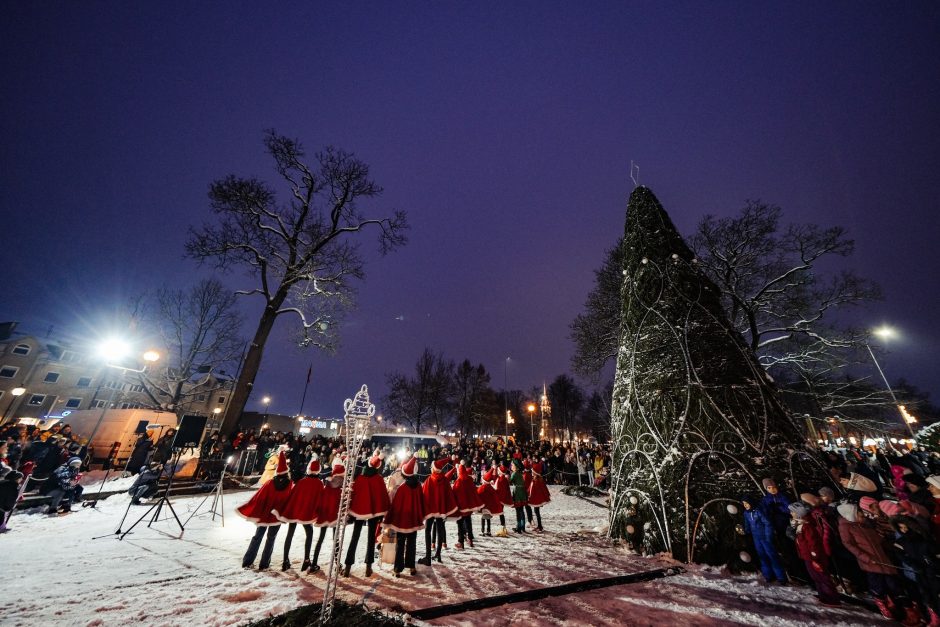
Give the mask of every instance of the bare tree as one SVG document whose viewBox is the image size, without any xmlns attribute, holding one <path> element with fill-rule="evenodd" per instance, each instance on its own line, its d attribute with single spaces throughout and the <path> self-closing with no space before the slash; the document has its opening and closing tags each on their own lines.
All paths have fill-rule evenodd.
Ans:
<svg viewBox="0 0 940 627">
<path fill-rule="evenodd" d="M 570 336 L 576 347 L 572 360 L 572 366 L 575 372 L 596 381 L 605 365 L 615 357 L 619 340 L 621 311 L 620 292 L 623 281 L 623 238 L 619 238 L 615 246 L 606 252 L 603 266 L 595 271 L 595 284 L 588 296 L 583 313 L 578 315 L 570 326 L 571 332 Z"/>
<path fill-rule="evenodd" d="M 165 352 L 158 366 L 139 375 L 140 384 L 155 406 L 178 412 L 185 411 L 197 395 L 207 394 L 231 382 L 213 375 L 236 368 L 243 349 L 244 342 L 240 335 L 242 317 L 237 308 L 235 295 L 216 279 L 205 279 L 187 290 L 163 288 L 159 290 L 151 300 L 152 308 L 142 307 L 143 321 L 160 339 Z"/>
<path fill-rule="evenodd" d="M 451 400 L 453 393 L 454 363 L 444 358 L 442 354 L 435 355 L 429 348 L 425 348 L 415 367 L 415 376 L 411 377 L 400 373 L 391 373 L 385 376 L 389 391 L 384 400 L 385 412 L 393 422 L 409 425 L 413 432 L 418 433 L 429 426 L 433 426 L 436 432 L 444 431 L 451 412 Z"/>
<path fill-rule="evenodd" d="M 394 211 L 391 217 L 368 218 L 360 206 L 360 201 L 378 196 L 382 190 L 369 176 L 369 166 L 351 154 L 329 146 L 315 155 L 313 165 L 307 165 L 301 143 L 271 131 L 266 132 L 264 144 L 290 194 L 287 202 L 278 202 L 274 188 L 257 179 L 229 176 L 211 184 L 209 198 L 218 222 L 191 230 L 186 253 L 198 261 L 213 263 L 218 269 L 244 268 L 255 281 L 254 287 L 236 293 L 261 296 L 265 303 L 221 426 L 223 433 L 234 429 L 248 399 L 262 360 L 264 348 L 277 318 L 287 313 L 296 316 L 300 324 L 300 346 L 312 345 L 328 351 L 335 350 L 339 318 L 352 303 L 354 294 L 351 280 L 364 278 L 363 260 L 354 237 L 370 227 L 378 230 L 380 251 L 384 254 L 406 242 L 407 221 L 404 212 Z"/>
<path fill-rule="evenodd" d="M 469 360 L 465 360 L 456 367 L 453 384 L 453 405 L 456 421 L 462 431 L 466 434 L 482 433 L 488 418 L 498 411 L 495 407 L 495 395 L 490 387 L 490 375 L 482 364 L 473 366 Z"/>
</svg>

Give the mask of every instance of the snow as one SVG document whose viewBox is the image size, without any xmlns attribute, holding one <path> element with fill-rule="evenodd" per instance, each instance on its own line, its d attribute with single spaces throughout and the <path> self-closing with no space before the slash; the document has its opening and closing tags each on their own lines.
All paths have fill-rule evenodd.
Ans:
<svg viewBox="0 0 940 627">
<path fill-rule="evenodd" d="M 8 575 L 2 591 L 3 625 L 98 625 L 131 623 L 141 626 L 192 624 L 216 626 L 241 624 L 321 600 L 331 533 L 327 533 L 318 573 L 298 575 L 305 535 L 299 527 L 292 543 L 292 571 L 279 571 L 285 530 L 280 529 L 271 571 L 243 570 L 239 564 L 255 527 L 233 513 L 234 507 L 249 499 L 251 491 L 225 493 L 225 525 L 206 514 L 211 497 L 188 524 L 181 539 L 173 519 L 162 519 L 147 529 L 146 520 L 121 542 L 113 535 L 129 503 L 127 494 L 119 494 L 63 517 L 49 518 L 38 513 L 17 513 L 11 521 L 11 532 L 0 536 L 0 547 Z M 390 564 L 377 564 L 373 578 L 363 577 L 364 543 L 360 543 L 358 560 L 349 579 L 340 579 L 336 597 L 394 613 L 547 586 L 677 565 L 667 557 L 643 558 L 596 532 L 606 527 L 606 511 L 587 500 L 562 494 L 558 486 L 550 486 L 553 501 L 542 510 L 546 533 L 494 538 L 479 536 L 479 517 L 474 517 L 476 548 L 455 551 L 456 525 L 448 522 L 448 548 L 441 563 L 429 568 L 418 565 L 418 577 L 393 578 Z M 439 618 L 429 623 L 437 625 L 712 625 L 733 623 L 755 625 L 869 625 L 880 621 L 878 616 L 860 608 L 822 608 L 807 588 L 765 586 L 754 576 L 730 577 L 711 567 L 685 566 L 687 572 L 678 576 Z M 184 521 L 204 501 L 204 496 L 174 498 L 174 508 Z M 147 510 L 143 507 L 131 507 L 124 530 Z M 423 534 L 419 533 L 418 554 L 424 554 Z"/>
</svg>

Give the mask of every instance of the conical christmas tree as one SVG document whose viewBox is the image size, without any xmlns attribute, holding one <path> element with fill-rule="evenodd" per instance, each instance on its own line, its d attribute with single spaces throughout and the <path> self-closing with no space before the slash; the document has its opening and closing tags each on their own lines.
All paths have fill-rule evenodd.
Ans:
<svg viewBox="0 0 940 627">
<path fill-rule="evenodd" d="M 759 493 L 763 477 L 773 476 L 783 487 L 791 482 L 790 458 L 805 445 L 801 431 L 781 403 L 772 381 L 730 323 L 720 303 L 718 288 L 700 271 L 692 254 L 652 191 L 640 186 L 631 195 L 626 218 L 622 299 L 621 335 L 614 386 L 612 412 L 613 459 L 611 501 L 611 535 L 641 543 L 647 551 L 667 551 L 680 559 L 726 554 L 733 547 L 736 509 L 725 502 L 744 493 Z"/>
</svg>

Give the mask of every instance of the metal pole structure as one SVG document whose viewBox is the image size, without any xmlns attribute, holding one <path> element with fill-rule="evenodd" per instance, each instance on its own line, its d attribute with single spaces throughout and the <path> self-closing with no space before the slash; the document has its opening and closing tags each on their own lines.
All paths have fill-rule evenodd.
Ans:
<svg viewBox="0 0 940 627">
<path fill-rule="evenodd" d="M 508 445 L 509 426 L 508 417 L 509 417 L 508 400 L 508 364 L 510 359 L 508 356 L 504 362 L 504 403 L 505 425 L 505 437 Z"/>
<path fill-rule="evenodd" d="M 899 402 L 880 365 L 877 359 L 869 344 L 866 342 L 866 347 L 882 379 L 886 386 L 903 423 L 907 428 L 912 439 L 914 439 L 914 434 L 913 429 L 901 410 Z"/>
<path fill-rule="evenodd" d="M 334 602 L 339 573 L 341 569 L 341 553 L 351 497 L 354 471 L 361 447 L 368 433 L 372 417 L 375 413 L 375 405 L 370 402 L 367 387 L 364 383 L 353 399 L 347 399 L 344 404 L 346 432 L 346 450 L 345 468 L 338 513 L 324 595 L 319 620 L 320 624 L 326 624 L 330 621 Z M 375 538 L 367 538 L 371 543 Z"/>
</svg>

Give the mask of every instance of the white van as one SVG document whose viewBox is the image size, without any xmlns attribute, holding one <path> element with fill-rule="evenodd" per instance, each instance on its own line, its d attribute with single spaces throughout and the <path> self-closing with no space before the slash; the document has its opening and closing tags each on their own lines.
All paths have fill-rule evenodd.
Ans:
<svg viewBox="0 0 940 627">
<path fill-rule="evenodd" d="M 378 432 L 372 434 L 371 438 L 372 448 L 380 448 L 388 446 L 401 458 L 405 451 L 415 452 L 423 446 L 429 451 L 434 446 L 441 448 L 449 444 L 448 440 L 441 436 L 434 435 L 403 432 Z"/>
</svg>

